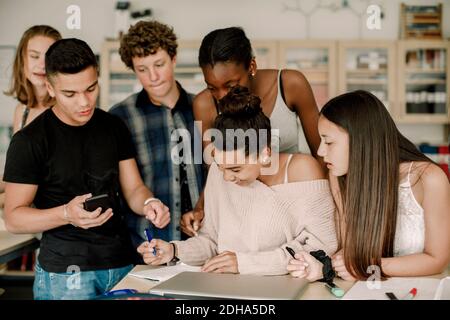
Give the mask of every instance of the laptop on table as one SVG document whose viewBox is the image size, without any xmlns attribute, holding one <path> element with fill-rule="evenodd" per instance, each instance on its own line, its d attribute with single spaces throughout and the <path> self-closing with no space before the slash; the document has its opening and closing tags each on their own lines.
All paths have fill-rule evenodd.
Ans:
<svg viewBox="0 0 450 320">
<path fill-rule="evenodd" d="M 293 278 L 292 276 L 262 276 L 250 275 L 228 274 L 220 274 L 200 272 L 183 272 L 159 284 L 151 289 L 150 293 L 154 294 L 165 295 L 176 298 L 187 299 L 235 299 L 258 300 L 292 300 L 297 299 L 309 282 L 304 279 Z"/>
</svg>

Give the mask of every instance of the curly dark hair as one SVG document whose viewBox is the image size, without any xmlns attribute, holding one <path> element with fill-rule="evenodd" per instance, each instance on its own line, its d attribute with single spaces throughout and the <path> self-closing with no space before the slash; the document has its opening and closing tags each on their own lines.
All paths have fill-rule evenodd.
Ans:
<svg viewBox="0 0 450 320">
<path fill-rule="evenodd" d="M 133 69 L 132 58 L 135 57 L 144 57 L 155 53 L 160 48 L 166 51 L 172 59 L 177 53 L 177 38 L 173 30 L 173 28 L 154 20 L 152 21 L 141 21 L 130 27 L 127 34 L 123 35 L 121 39 L 119 52 L 121 59 L 128 68 Z"/>
</svg>

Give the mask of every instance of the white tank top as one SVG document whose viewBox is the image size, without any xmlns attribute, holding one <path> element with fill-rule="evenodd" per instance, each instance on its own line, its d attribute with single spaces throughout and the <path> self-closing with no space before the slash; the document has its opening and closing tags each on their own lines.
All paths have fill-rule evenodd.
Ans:
<svg viewBox="0 0 450 320">
<path fill-rule="evenodd" d="M 276 135 L 274 132 L 271 140 L 280 142 L 278 152 L 291 153 L 297 153 L 299 152 L 309 154 L 311 153 L 309 149 L 308 145 L 299 120 L 297 114 L 291 110 L 289 108 L 284 101 L 282 96 L 281 81 L 281 70 L 278 71 L 278 91 L 274 107 L 270 119 L 272 129 L 278 129 L 280 134 Z"/>
<path fill-rule="evenodd" d="M 397 219 L 394 246 L 394 256 L 401 256 L 419 253 L 423 252 L 424 248 L 425 238 L 424 211 L 415 198 L 411 187 L 410 178 L 410 173 L 413 163 L 411 161 L 408 172 L 407 181 L 399 184 L 399 191 Z"/>
</svg>

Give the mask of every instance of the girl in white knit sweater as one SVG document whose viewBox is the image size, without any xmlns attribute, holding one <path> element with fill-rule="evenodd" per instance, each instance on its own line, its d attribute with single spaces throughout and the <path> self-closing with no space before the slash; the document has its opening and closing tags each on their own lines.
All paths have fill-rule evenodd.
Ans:
<svg viewBox="0 0 450 320">
<path fill-rule="evenodd" d="M 292 258 L 286 250 L 286 246 L 292 247 L 296 252 L 322 249 L 328 254 L 332 254 L 336 250 L 337 244 L 333 217 L 335 208 L 329 186 L 320 165 L 312 156 L 299 154 L 271 154 L 270 141 L 270 121 L 261 110 L 259 98 L 249 93 L 248 88 L 234 87 L 220 102 L 221 112 L 215 121 L 216 133 L 220 132 L 225 139 L 214 139 L 214 161 L 211 165 L 205 190 L 205 216 L 202 227 L 197 236 L 184 241 L 174 241 L 170 243 L 157 239 L 141 244 L 138 250 L 147 264 L 158 265 L 177 259 L 192 265 L 201 265 L 204 272 L 274 275 L 286 274 L 288 261 Z M 254 140 L 248 139 L 239 140 L 227 135 L 230 128 L 234 135 L 239 128 L 248 133 L 252 129 L 259 133 L 266 131 L 268 138 L 264 141 L 257 133 Z M 322 277 L 321 270 L 317 274 L 311 275 L 310 280 L 316 280 Z M 257 145 L 253 149 L 252 141 Z M 156 255 L 152 254 L 155 247 Z"/>
</svg>

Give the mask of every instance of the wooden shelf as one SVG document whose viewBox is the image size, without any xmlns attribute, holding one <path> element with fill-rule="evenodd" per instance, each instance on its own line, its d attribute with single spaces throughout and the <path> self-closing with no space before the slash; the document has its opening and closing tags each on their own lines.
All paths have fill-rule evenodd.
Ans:
<svg viewBox="0 0 450 320">
<path fill-rule="evenodd" d="M 387 69 L 369 70 L 371 69 L 351 69 L 346 71 L 348 72 L 346 73 L 351 74 L 387 74 Z"/>
<path fill-rule="evenodd" d="M 134 74 L 133 70 L 129 69 L 124 65 L 111 65 L 109 69 L 109 73 L 111 74 L 112 73 L 129 74 Z"/>
<path fill-rule="evenodd" d="M 437 39 L 442 38 L 442 22 L 443 18 L 442 11 L 442 4 L 432 5 L 411 5 L 403 3 L 401 5 L 401 34 L 402 38 L 413 38 L 420 39 L 418 38 L 427 39 L 435 38 Z M 432 8 L 434 12 L 428 12 Z"/>
<path fill-rule="evenodd" d="M 137 83 L 139 81 L 136 79 L 111 79 L 111 85 L 133 85 Z"/>
<path fill-rule="evenodd" d="M 313 88 L 319 107 L 337 94 L 346 92 L 358 86 L 374 92 L 383 93 L 384 97 L 389 103 L 389 110 L 398 123 L 430 124 L 449 124 L 450 114 L 435 115 L 425 114 L 406 114 L 406 91 L 420 86 L 433 85 L 446 86 L 441 90 L 450 94 L 450 41 L 446 40 L 344 40 L 340 41 L 330 40 L 260 40 L 252 41 L 253 49 L 258 52 L 257 62 L 259 68 L 292 68 L 303 73 Z M 102 101 L 108 101 L 110 94 L 104 90 L 114 85 L 126 85 L 130 86 L 137 82 L 133 79 L 121 79 L 117 75 L 132 75 L 133 71 L 127 68 L 114 55 L 106 69 L 102 63 Z M 176 77 L 184 86 L 192 88 L 193 92 L 205 86 L 201 69 L 193 65 L 198 62 L 185 58 L 184 65 L 178 64 L 175 70 Z M 383 63 L 377 71 L 366 68 L 359 68 L 356 59 L 349 70 L 347 66 L 349 55 L 355 56 L 371 51 L 381 52 L 383 56 L 387 55 L 387 68 Z M 419 68 L 420 64 L 406 64 L 406 57 L 416 50 L 439 50 L 439 54 L 430 55 L 440 60 L 439 64 L 430 64 L 430 69 Z M 102 52 L 102 58 L 111 59 L 111 53 L 118 50 L 119 42 L 107 42 L 104 46 L 108 49 Z M 200 41 L 186 42 L 180 42 L 179 50 L 188 49 L 187 57 L 191 57 L 192 49 L 198 50 Z M 102 102 L 101 106 L 108 107 L 108 102 Z M 116 75 L 119 79 L 112 79 L 110 74 Z M 117 97 L 120 93 L 112 93 L 111 97 Z M 106 79 L 104 69 L 108 70 Z M 101 59 L 103 64 L 105 59 Z"/>
<path fill-rule="evenodd" d="M 308 82 L 312 85 L 328 85 L 328 81 L 326 80 L 308 80 Z"/>
<path fill-rule="evenodd" d="M 450 120 L 447 119 L 445 113 L 444 115 L 440 114 L 408 114 L 401 117 L 399 118 L 395 121 L 401 124 L 425 124 L 423 123 L 432 124 L 439 124 L 443 125 L 450 124 Z"/>
<path fill-rule="evenodd" d="M 356 85 L 360 84 L 365 85 L 388 85 L 388 81 L 386 79 L 382 80 L 364 79 L 347 79 L 346 83 L 350 85 Z"/>
<path fill-rule="evenodd" d="M 406 80 L 405 83 L 407 85 L 419 85 L 436 84 L 446 84 L 446 80 L 425 79 L 424 79 L 422 80 Z"/>
<path fill-rule="evenodd" d="M 105 41 L 102 47 L 100 63 L 100 74 L 101 76 L 100 81 L 101 85 L 100 98 L 100 108 L 108 109 L 116 102 L 119 97 L 122 100 L 133 93 L 128 87 L 140 82 L 136 78 L 124 79 L 119 78 L 115 79 L 113 75 L 134 76 L 134 71 L 126 67 L 117 55 L 121 43 L 117 40 L 115 41 Z M 196 85 L 198 87 L 203 87 L 203 82 L 196 79 L 202 76 L 202 71 L 197 65 L 198 49 L 200 46 L 200 41 L 196 40 L 178 40 L 178 64 L 175 69 L 175 73 L 178 77 L 181 83 L 187 83 Z M 124 86 L 123 92 L 111 92 L 111 85 L 118 86 Z M 186 77 L 190 75 L 194 78 L 191 82 Z"/>
<path fill-rule="evenodd" d="M 200 68 L 196 67 L 182 67 L 178 68 L 178 66 L 175 71 L 175 73 L 183 73 L 190 74 L 195 73 L 202 74 L 202 70 Z"/>
<path fill-rule="evenodd" d="M 327 67 L 320 67 L 314 68 L 316 67 L 305 68 L 297 67 L 296 69 L 300 71 L 305 74 L 308 73 L 327 73 L 329 72 L 329 68 Z"/>
<path fill-rule="evenodd" d="M 385 40 L 346 40 L 338 42 L 339 63 L 338 61 L 339 69 L 338 77 L 339 93 L 343 93 L 358 89 L 364 89 L 371 92 L 379 98 L 383 103 L 395 120 L 397 112 L 396 107 L 396 81 L 395 77 L 396 67 L 396 45 L 395 41 Z M 378 69 L 369 69 L 371 52 L 377 52 Z M 362 57 L 366 58 L 362 66 L 361 62 Z"/>
<path fill-rule="evenodd" d="M 297 70 L 303 73 L 308 80 L 312 87 L 316 102 L 320 109 L 328 100 L 337 95 L 337 61 L 336 40 L 282 40 L 278 41 L 279 61 L 277 68 L 285 68 Z"/>
<path fill-rule="evenodd" d="M 436 74 L 444 73 L 447 71 L 444 69 L 431 69 L 413 68 L 406 68 L 405 71 L 407 73 L 420 73 L 431 74 L 429 73 Z"/>
<path fill-rule="evenodd" d="M 398 113 L 400 116 L 399 123 L 414 124 L 427 124 L 446 125 L 450 123 L 449 101 L 445 102 L 445 113 L 436 114 L 420 113 L 407 113 L 407 91 L 414 91 L 412 87 L 417 86 L 429 86 L 438 85 L 442 88 L 438 91 L 446 92 L 447 97 L 450 91 L 450 84 L 448 80 L 450 75 L 450 60 L 449 56 L 450 50 L 450 42 L 447 40 L 400 40 L 397 45 L 398 49 L 398 91 L 397 95 L 398 107 Z M 426 51 L 428 50 L 436 50 L 440 52 L 438 56 L 434 54 L 430 56 L 431 60 L 425 62 L 433 67 L 427 68 L 406 65 L 406 57 L 414 51 Z M 410 76 L 417 73 L 422 78 Z M 422 59 L 417 59 L 417 63 L 423 63 Z M 445 79 L 442 79 L 441 75 L 445 75 Z"/>
</svg>

